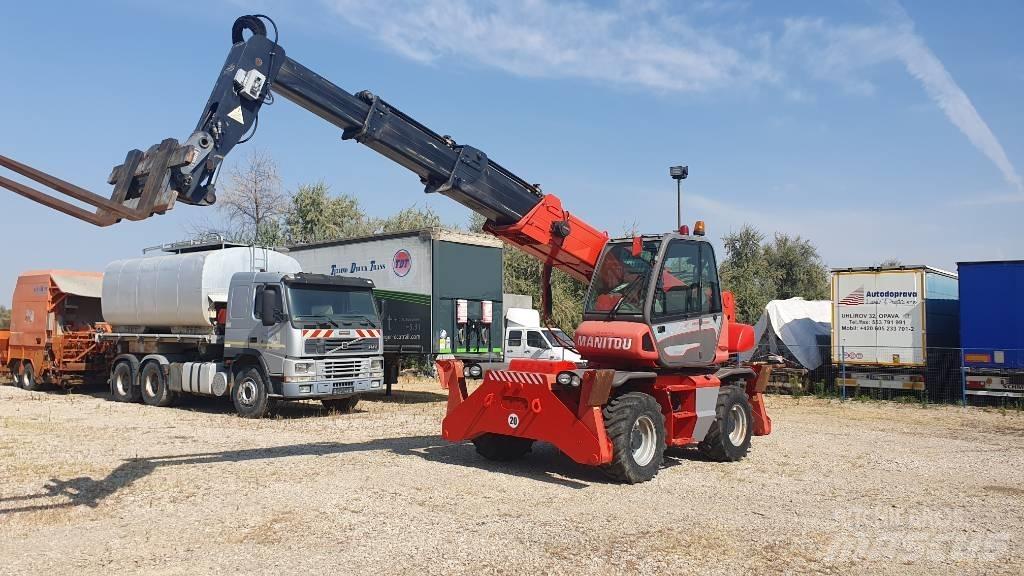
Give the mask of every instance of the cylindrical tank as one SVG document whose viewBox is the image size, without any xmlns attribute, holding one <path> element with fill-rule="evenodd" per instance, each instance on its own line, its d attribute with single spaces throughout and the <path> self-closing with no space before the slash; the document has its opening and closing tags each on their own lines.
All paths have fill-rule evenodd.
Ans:
<svg viewBox="0 0 1024 576">
<path fill-rule="evenodd" d="M 120 260 L 111 263 L 105 269 L 102 291 L 102 309 L 104 320 L 114 326 L 151 327 L 189 327 L 208 328 L 215 323 L 215 303 L 227 301 L 230 280 L 233 274 L 239 272 L 269 271 L 294 274 L 302 269 L 296 260 L 283 254 L 260 248 L 234 247 L 219 250 Z"/>
</svg>

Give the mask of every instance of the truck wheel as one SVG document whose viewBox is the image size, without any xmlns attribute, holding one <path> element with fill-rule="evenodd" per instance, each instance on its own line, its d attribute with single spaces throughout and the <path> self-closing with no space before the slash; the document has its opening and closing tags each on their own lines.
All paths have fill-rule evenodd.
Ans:
<svg viewBox="0 0 1024 576">
<path fill-rule="evenodd" d="M 477 452 L 486 459 L 497 461 L 510 461 L 519 459 L 531 451 L 534 440 L 525 438 L 492 433 L 486 433 L 472 440 Z"/>
<path fill-rule="evenodd" d="M 324 407 L 330 411 L 342 413 L 349 413 L 353 412 L 359 400 L 359 395 L 354 395 L 346 398 L 325 399 L 321 400 Z"/>
<path fill-rule="evenodd" d="M 604 416 L 607 435 L 613 446 L 612 461 L 602 468 L 606 475 L 617 481 L 633 484 L 650 480 L 658 473 L 666 447 L 664 418 L 659 404 L 651 395 L 639 392 L 631 392 L 612 399 L 604 410 Z"/>
<path fill-rule="evenodd" d="M 716 407 L 716 417 L 705 437 L 699 444 L 698 448 L 702 455 L 711 460 L 722 462 L 732 462 L 740 460 L 746 456 L 750 448 L 752 432 L 752 410 L 745 391 L 735 386 L 726 385 L 720 389 Z"/>
<path fill-rule="evenodd" d="M 237 413 L 242 418 L 258 419 L 264 417 L 270 410 L 271 404 L 267 382 L 258 368 L 252 367 L 242 369 L 236 376 L 231 392 L 231 396 Z"/>
<path fill-rule="evenodd" d="M 131 403 L 138 402 L 140 398 L 140 392 L 138 386 L 136 386 L 136 372 L 132 363 L 126 360 L 121 360 L 116 363 L 112 369 L 110 380 L 111 399 L 117 402 Z"/>
<path fill-rule="evenodd" d="M 29 362 L 25 362 L 23 365 L 20 386 L 24 389 L 30 391 L 38 391 L 42 389 L 42 386 L 37 379 L 34 370 L 33 365 Z"/>
<path fill-rule="evenodd" d="M 160 363 L 155 361 L 150 361 L 145 364 L 142 369 L 140 375 L 140 384 L 139 388 L 143 402 L 148 405 L 158 407 L 166 407 L 172 405 L 174 398 L 174 393 L 169 388 L 167 380 Z"/>
<path fill-rule="evenodd" d="M 9 368 L 11 380 L 11 383 L 13 386 L 20 387 L 20 362 L 16 360 L 10 362 Z"/>
</svg>

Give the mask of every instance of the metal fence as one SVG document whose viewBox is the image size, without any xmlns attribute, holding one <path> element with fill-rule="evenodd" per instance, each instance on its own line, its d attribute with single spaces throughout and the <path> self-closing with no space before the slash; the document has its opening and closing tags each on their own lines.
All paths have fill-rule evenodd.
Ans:
<svg viewBox="0 0 1024 576">
<path fill-rule="evenodd" d="M 978 361 L 993 360 L 993 353 L 986 355 L 959 348 L 928 348 L 922 358 L 920 349 L 901 351 L 888 347 L 884 349 L 862 347 L 852 348 L 819 345 L 799 348 L 781 346 L 774 351 L 762 346 L 755 349 L 751 361 L 776 363 L 769 384 L 770 391 L 794 394 L 806 394 L 843 399 L 868 399 L 943 404 L 1024 407 L 1024 369 L 1013 370 L 995 363 Z M 1019 351 L 1004 351 L 1007 357 Z M 891 361 L 877 363 L 880 358 Z M 875 361 L 857 360 L 858 357 Z"/>
</svg>

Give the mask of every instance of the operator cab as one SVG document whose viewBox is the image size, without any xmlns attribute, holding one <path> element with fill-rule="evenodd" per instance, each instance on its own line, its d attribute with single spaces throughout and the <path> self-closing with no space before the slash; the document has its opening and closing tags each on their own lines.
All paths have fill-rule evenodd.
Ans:
<svg viewBox="0 0 1024 576">
<path fill-rule="evenodd" d="M 610 240 L 604 248 L 593 277 L 584 306 L 584 323 L 578 332 L 577 344 L 587 358 L 634 360 L 646 365 L 666 367 L 709 366 L 716 361 L 724 319 L 721 290 L 713 247 L 703 236 L 671 233 L 663 235 Z"/>
</svg>

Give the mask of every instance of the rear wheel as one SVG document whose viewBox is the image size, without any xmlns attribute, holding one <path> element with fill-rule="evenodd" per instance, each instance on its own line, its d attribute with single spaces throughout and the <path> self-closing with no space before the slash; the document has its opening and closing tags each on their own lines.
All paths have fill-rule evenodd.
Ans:
<svg viewBox="0 0 1024 576">
<path fill-rule="evenodd" d="M 346 398 L 326 399 L 321 400 L 324 407 L 330 411 L 345 413 L 349 413 L 353 411 L 358 403 L 360 397 L 355 395 Z"/>
<path fill-rule="evenodd" d="M 491 433 L 486 433 L 476 438 L 472 441 L 478 453 L 489 460 L 502 461 L 509 461 L 521 458 L 531 451 L 534 441 L 531 439 Z"/>
<path fill-rule="evenodd" d="M 38 391 L 42 389 L 41 383 L 37 380 L 33 365 L 29 362 L 25 362 L 23 365 L 20 383 L 20 385 L 23 389 L 31 391 Z"/>
<path fill-rule="evenodd" d="M 610 477 L 615 480 L 632 484 L 650 480 L 658 473 L 666 447 L 664 419 L 660 405 L 650 394 L 631 392 L 612 399 L 604 410 L 604 416 L 607 435 L 613 446 L 612 461 L 601 469 Z"/>
<path fill-rule="evenodd" d="M 138 402 L 140 398 L 140 393 L 139 388 L 136 384 L 136 372 L 135 368 L 131 362 L 127 360 L 121 360 L 116 363 L 112 369 L 111 373 L 110 382 L 111 398 L 115 401 L 129 403 Z"/>
<path fill-rule="evenodd" d="M 705 437 L 698 445 L 699 450 L 707 459 L 723 462 L 731 462 L 740 460 L 746 456 L 750 448 L 752 432 L 752 412 L 749 400 L 744 390 L 735 386 L 723 386 L 719 392 L 716 408 L 716 417 Z"/>
<path fill-rule="evenodd" d="M 140 375 L 140 390 L 142 399 L 145 404 L 158 407 L 163 407 L 170 406 L 173 402 L 174 398 L 174 394 L 169 388 L 166 376 L 163 371 L 163 367 L 159 362 L 151 361 L 145 364 L 142 369 Z"/>
<path fill-rule="evenodd" d="M 272 404 L 269 394 L 268 384 L 258 367 L 244 368 L 237 373 L 231 393 L 232 398 L 237 414 L 241 417 L 255 419 L 262 418 L 270 411 Z"/>
</svg>

